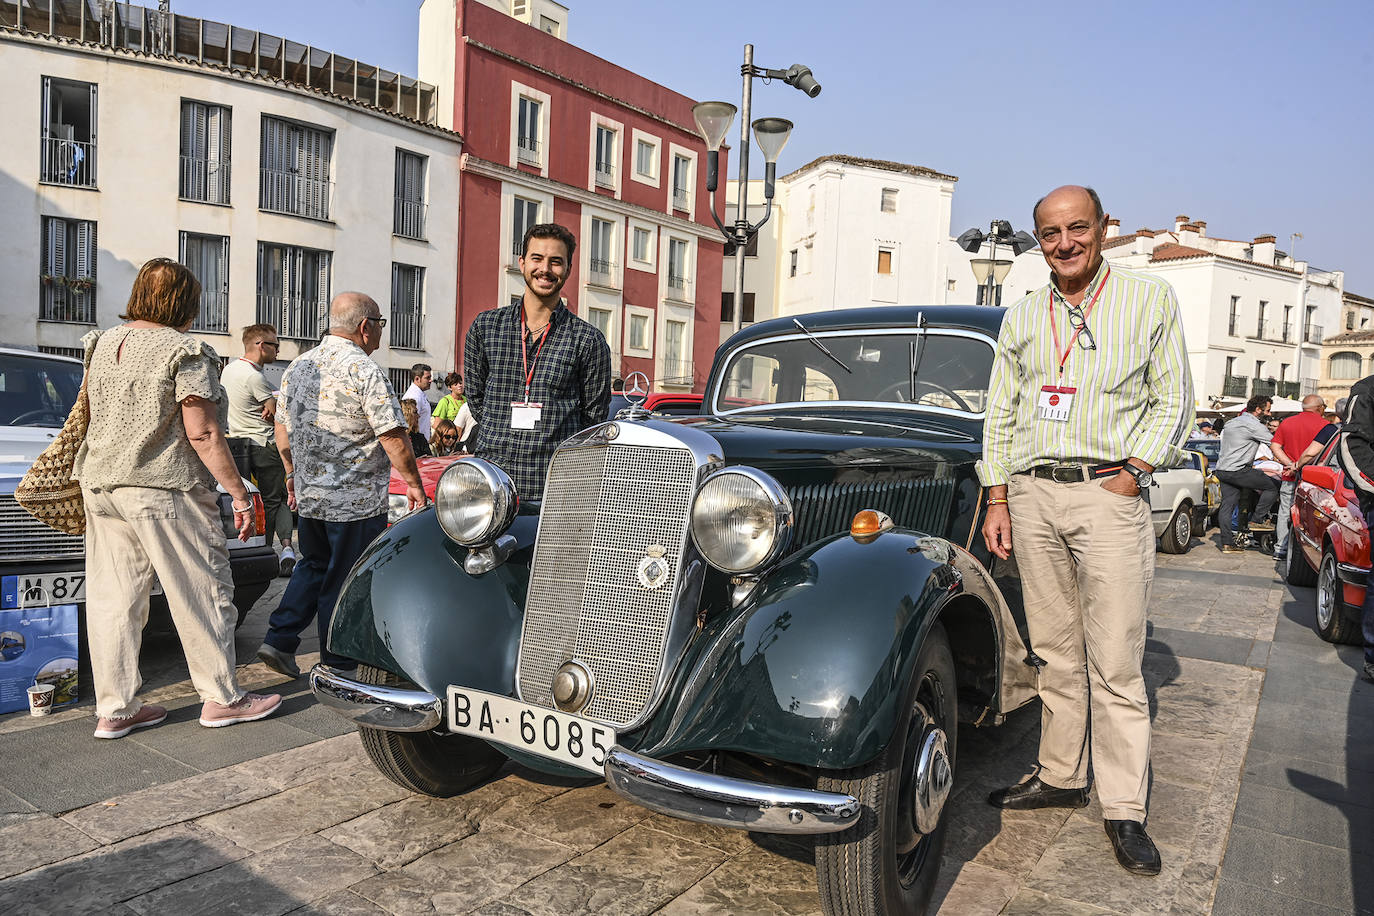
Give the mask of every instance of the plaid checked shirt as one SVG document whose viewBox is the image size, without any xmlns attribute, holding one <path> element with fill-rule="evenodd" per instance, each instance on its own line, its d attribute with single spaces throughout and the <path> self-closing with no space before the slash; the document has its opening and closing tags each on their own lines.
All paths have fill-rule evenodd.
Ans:
<svg viewBox="0 0 1374 916">
<path fill-rule="evenodd" d="M 548 466 L 555 448 L 575 432 L 606 420 L 610 401 L 611 362 L 608 344 L 599 330 L 569 311 L 563 303 L 554 309 L 541 354 L 535 359 L 538 338 L 528 352 L 529 365 L 535 369 L 528 399 L 542 405 L 541 418 L 535 430 L 511 429 L 512 403 L 525 400 L 525 382 L 521 354 L 521 303 L 480 312 L 468 330 L 464 346 L 464 383 L 468 406 L 479 425 L 474 453 L 497 464 L 510 475 L 522 499 L 541 499 Z"/>
</svg>

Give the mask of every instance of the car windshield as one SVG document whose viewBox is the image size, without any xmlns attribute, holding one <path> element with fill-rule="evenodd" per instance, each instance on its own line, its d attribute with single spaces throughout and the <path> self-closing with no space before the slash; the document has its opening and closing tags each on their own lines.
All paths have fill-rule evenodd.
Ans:
<svg viewBox="0 0 1374 916">
<path fill-rule="evenodd" d="M 61 360 L 11 354 L 0 354 L 0 425 L 17 426 L 62 427 L 80 389 L 83 370 L 82 364 Z"/>
<path fill-rule="evenodd" d="M 1220 438 L 1198 438 L 1188 440 L 1185 445 L 1187 449 L 1198 451 L 1206 457 L 1209 463 L 1215 464 L 1219 458 L 1220 450 Z"/>
<path fill-rule="evenodd" d="M 716 412 L 772 405 L 810 406 L 818 402 L 838 402 L 863 406 L 888 403 L 947 409 L 973 414 L 984 412 L 994 351 L 991 341 L 984 338 L 932 330 L 926 333 L 858 331 L 848 330 L 840 332 L 819 332 L 810 337 L 801 333 L 759 341 L 733 353 L 714 394 Z"/>
</svg>

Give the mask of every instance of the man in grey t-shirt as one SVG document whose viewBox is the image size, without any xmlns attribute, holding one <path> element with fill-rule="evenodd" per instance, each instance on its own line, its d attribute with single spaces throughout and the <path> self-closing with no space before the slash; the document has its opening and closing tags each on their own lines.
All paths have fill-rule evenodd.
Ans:
<svg viewBox="0 0 1374 916">
<path fill-rule="evenodd" d="M 1224 425 L 1216 471 L 1221 487 L 1222 499 L 1218 517 L 1221 534 L 1221 552 L 1236 553 L 1243 551 L 1236 543 L 1231 524 L 1243 488 L 1258 491 L 1258 502 L 1250 518 L 1261 520 L 1266 518 L 1278 500 L 1279 492 L 1278 481 L 1252 466 L 1260 444 L 1271 442 L 1272 436 L 1265 425 L 1273 399 L 1268 396 L 1255 395 L 1247 403 L 1245 411 Z M 1272 522 L 1254 521 L 1248 525 L 1243 518 L 1239 524 L 1241 531 L 1274 530 Z"/>
</svg>

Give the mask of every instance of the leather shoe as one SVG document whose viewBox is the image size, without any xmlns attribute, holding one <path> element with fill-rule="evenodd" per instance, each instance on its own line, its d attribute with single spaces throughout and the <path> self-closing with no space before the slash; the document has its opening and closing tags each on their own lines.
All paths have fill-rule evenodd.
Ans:
<svg viewBox="0 0 1374 916">
<path fill-rule="evenodd" d="M 1023 810 L 1053 807 L 1063 807 L 1082 808 L 1089 804 L 1088 790 L 1084 788 L 1059 788 L 1043 783 L 1037 775 L 1025 782 L 992 792 L 988 798 L 989 803 L 1000 808 Z"/>
<path fill-rule="evenodd" d="M 1143 875 L 1158 875 L 1161 870 L 1161 859 L 1158 850 L 1147 834 L 1142 824 L 1132 820 L 1109 820 L 1103 821 L 1106 831 L 1111 840 L 1117 858 L 1122 867 L 1131 872 Z"/>
</svg>

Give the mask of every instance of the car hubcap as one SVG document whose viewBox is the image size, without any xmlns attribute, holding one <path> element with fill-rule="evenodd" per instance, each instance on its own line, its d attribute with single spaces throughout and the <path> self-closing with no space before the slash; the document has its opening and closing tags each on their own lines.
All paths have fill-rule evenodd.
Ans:
<svg viewBox="0 0 1374 916">
<path fill-rule="evenodd" d="M 1322 564 L 1317 590 L 1316 615 L 1318 627 L 1323 631 L 1329 628 L 1332 617 L 1335 601 L 1336 575 L 1334 562 L 1329 556 Z"/>
<path fill-rule="evenodd" d="M 932 727 L 926 731 L 917 759 L 913 798 L 913 818 L 916 829 L 921 835 L 930 835 L 937 828 L 944 806 L 952 788 L 953 776 L 948 753 L 948 741 L 943 729 Z"/>
<path fill-rule="evenodd" d="M 1186 545 L 1191 539 L 1191 524 L 1190 519 L 1187 513 L 1181 510 L 1176 515 L 1174 525 L 1175 536 L 1179 544 Z"/>
</svg>

